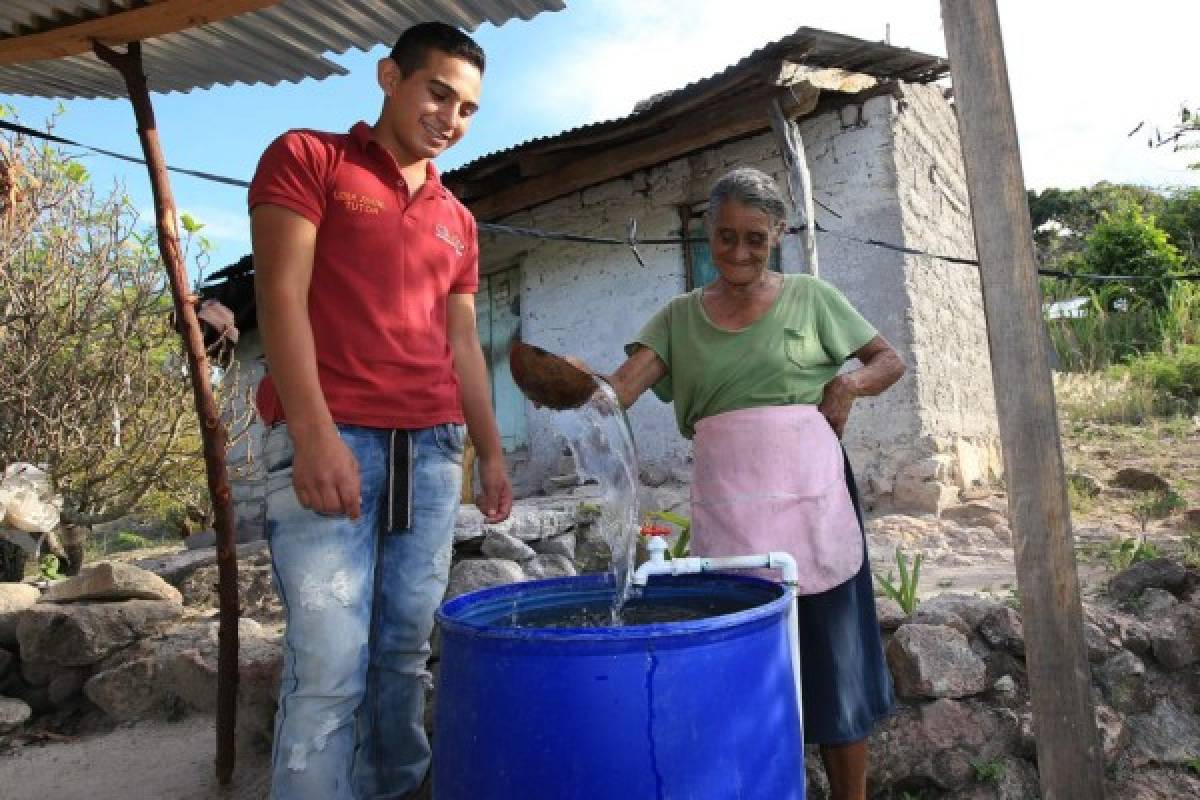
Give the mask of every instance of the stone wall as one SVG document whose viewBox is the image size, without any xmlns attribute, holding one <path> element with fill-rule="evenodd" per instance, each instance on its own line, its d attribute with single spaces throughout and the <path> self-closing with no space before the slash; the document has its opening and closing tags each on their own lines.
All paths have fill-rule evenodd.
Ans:
<svg viewBox="0 0 1200 800">
<path fill-rule="evenodd" d="M 236 537 L 238 541 L 245 542 L 265 538 L 265 496 L 266 474 L 261 458 L 266 429 L 255 411 L 254 400 L 255 390 L 266 370 L 260 335 L 256 330 L 242 334 L 237 347 L 235 364 L 223 375 L 221 388 L 222 414 L 230 439 L 226 459 L 234 505 Z"/>
<path fill-rule="evenodd" d="M 944 475 L 938 483 L 965 488 L 997 481 L 1002 471 L 990 361 L 978 268 L 921 256 L 904 257 L 905 284 L 911 329 L 917 413 L 922 440 L 909 467 L 898 472 L 898 493 L 917 491 L 928 474 Z M 893 151 L 901 212 L 902 244 L 915 249 L 962 258 L 975 258 L 974 238 L 965 175 L 954 112 L 938 86 L 905 85 L 892 101 Z"/>
</svg>

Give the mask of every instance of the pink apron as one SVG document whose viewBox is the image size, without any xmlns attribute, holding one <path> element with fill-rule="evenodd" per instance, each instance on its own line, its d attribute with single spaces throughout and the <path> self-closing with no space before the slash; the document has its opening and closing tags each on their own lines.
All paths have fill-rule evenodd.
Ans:
<svg viewBox="0 0 1200 800">
<path fill-rule="evenodd" d="M 825 418 L 814 405 L 792 405 L 737 410 L 702 419 L 695 425 L 692 500 L 692 554 L 707 557 L 756 554 L 782 550 L 793 555 L 799 568 L 799 594 L 815 594 L 835 587 L 855 575 L 862 565 L 863 541 L 846 483 L 842 448 Z"/>
</svg>

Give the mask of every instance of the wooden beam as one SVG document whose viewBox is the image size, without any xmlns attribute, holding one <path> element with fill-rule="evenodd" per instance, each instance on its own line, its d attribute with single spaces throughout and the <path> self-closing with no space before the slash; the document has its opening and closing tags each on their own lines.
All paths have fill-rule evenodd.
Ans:
<svg viewBox="0 0 1200 800">
<path fill-rule="evenodd" d="M 152 0 L 148 5 L 58 27 L 40 32 L 0 38 L 0 66 L 79 55 L 92 52 L 94 41 L 107 45 L 121 45 L 215 22 L 247 12 L 259 10 L 276 4 L 277 0 Z"/>
<path fill-rule="evenodd" d="M 133 40 L 123 54 L 97 43 L 94 54 L 121 74 L 127 88 L 143 150 L 154 201 L 159 250 L 166 269 L 180 335 L 183 340 L 201 436 L 209 493 L 213 508 L 217 558 L 219 611 L 216 716 L 216 771 L 219 785 L 230 783 L 235 763 L 236 704 L 239 678 L 238 636 L 239 604 L 233 501 L 225 460 L 227 435 L 212 388 L 209 363 L 199 322 L 191 297 L 185 261 L 178 234 L 177 213 L 142 61 L 141 42 Z"/>
<path fill-rule="evenodd" d="M 815 213 L 811 177 L 808 167 L 802 138 L 795 122 L 784 113 L 779 97 L 771 99 L 769 111 L 771 124 L 776 136 L 781 157 L 787 171 L 787 184 L 792 210 L 792 217 L 795 224 L 802 228 L 802 246 L 799 250 L 803 270 L 814 276 L 819 274 L 815 232 Z M 785 263 L 784 272 L 793 271 Z M 790 247 L 784 251 L 791 251 Z"/>
<path fill-rule="evenodd" d="M 1011 516 L 1042 796 L 1048 800 L 1103 799 L 1104 766 L 1095 726 L 1081 608 L 1053 386 L 1045 351 L 1042 312 L 1025 189 L 996 0 L 942 0 L 941 6 L 956 98 L 977 246 Z"/>
<path fill-rule="evenodd" d="M 472 199 L 469 190 L 459 195 L 480 221 L 493 221 L 513 213 L 684 155 L 714 143 L 768 129 L 769 123 L 766 107 L 771 95 L 761 92 L 750 94 L 738 102 L 718 108 L 700 120 L 693 115 L 679 120 L 669 129 L 642 139 L 572 160 L 560 168 L 523 181 L 507 189 Z M 820 92 L 816 89 L 797 86 L 787 96 L 785 112 L 792 116 L 808 113 L 816 104 Z"/>
</svg>

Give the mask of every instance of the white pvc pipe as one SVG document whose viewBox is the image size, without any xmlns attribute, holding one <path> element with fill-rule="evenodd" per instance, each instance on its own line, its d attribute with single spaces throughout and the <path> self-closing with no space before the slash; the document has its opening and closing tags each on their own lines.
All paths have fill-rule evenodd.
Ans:
<svg viewBox="0 0 1200 800">
<path fill-rule="evenodd" d="M 673 575 L 690 574 L 737 569 L 779 569 L 782 573 L 782 581 L 790 600 L 787 618 L 787 630 L 798 714 L 803 725 L 802 688 L 802 677 L 798 637 L 797 587 L 798 571 L 795 560 L 789 553 L 775 551 L 764 554 L 710 558 L 696 557 L 676 558 L 669 560 L 665 559 L 666 544 L 661 537 L 653 536 L 647 544 L 650 559 L 637 568 L 632 579 L 633 586 L 645 587 L 651 575 Z"/>
</svg>

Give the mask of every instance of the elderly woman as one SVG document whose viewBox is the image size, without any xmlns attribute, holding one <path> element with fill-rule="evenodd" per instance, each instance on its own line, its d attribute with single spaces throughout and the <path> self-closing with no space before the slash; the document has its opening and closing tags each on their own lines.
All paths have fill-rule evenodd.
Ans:
<svg viewBox="0 0 1200 800">
<path fill-rule="evenodd" d="M 839 441 L 855 398 L 880 393 L 899 379 L 906 368 L 896 352 L 833 286 L 808 275 L 782 275 L 768 269 L 769 258 L 785 227 L 786 208 L 775 181 L 756 169 L 738 169 L 722 177 L 712 189 L 706 222 L 716 280 L 671 301 L 652 318 L 626 350 L 630 358 L 608 379 L 627 408 L 647 389 L 674 405 L 680 433 L 694 440 L 693 554 L 715 556 L 785 550 L 797 559 L 801 577 L 799 608 L 805 740 L 819 745 L 834 798 L 865 798 L 868 733 L 894 707 L 890 677 L 883 659 L 857 493 Z M 840 368 L 852 356 L 862 365 L 844 373 Z"/>
</svg>

